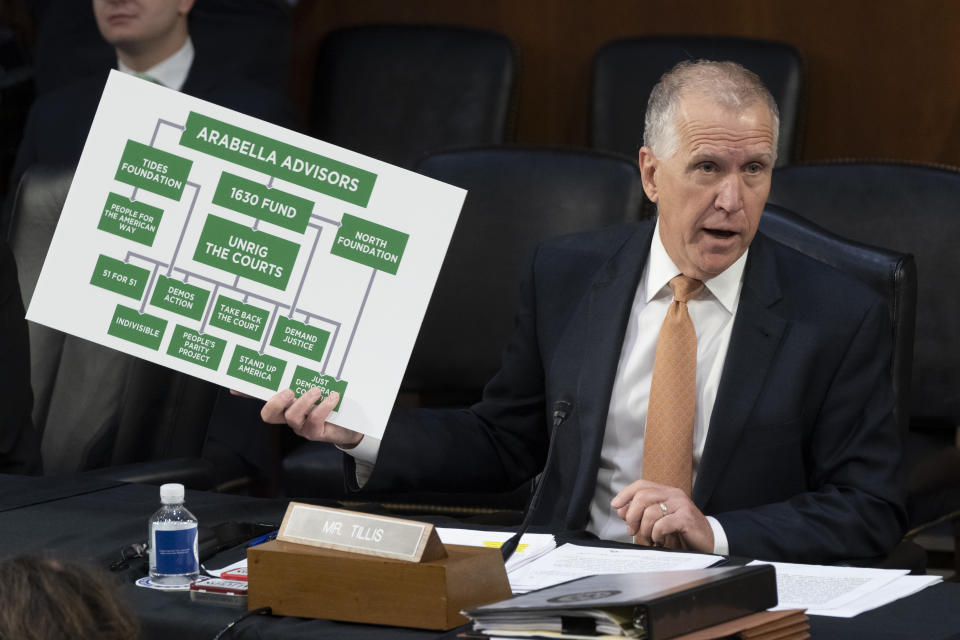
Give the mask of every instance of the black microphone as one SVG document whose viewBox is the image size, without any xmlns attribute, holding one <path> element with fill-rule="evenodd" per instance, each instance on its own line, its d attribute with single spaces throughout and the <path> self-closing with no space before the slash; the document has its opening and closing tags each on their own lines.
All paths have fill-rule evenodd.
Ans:
<svg viewBox="0 0 960 640">
<path fill-rule="evenodd" d="M 505 563 L 516 549 L 522 537 L 528 528 L 538 505 L 543 488 L 547 484 L 546 480 L 550 472 L 558 438 L 559 428 L 572 412 L 572 402 L 565 400 L 559 400 L 554 403 L 553 423 L 544 470 L 536 487 L 519 530 L 500 547 L 502 557 Z"/>
</svg>

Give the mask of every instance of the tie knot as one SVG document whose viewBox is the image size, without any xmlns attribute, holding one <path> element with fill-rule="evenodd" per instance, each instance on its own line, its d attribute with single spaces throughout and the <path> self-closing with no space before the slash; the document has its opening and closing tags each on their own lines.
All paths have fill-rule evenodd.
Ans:
<svg viewBox="0 0 960 640">
<path fill-rule="evenodd" d="M 674 293 L 674 299 L 680 302 L 685 303 L 696 294 L 705 285 L 702 281 L 691 278 L 681 274 L 670 280 L 669 284 Z"/>
</svg>

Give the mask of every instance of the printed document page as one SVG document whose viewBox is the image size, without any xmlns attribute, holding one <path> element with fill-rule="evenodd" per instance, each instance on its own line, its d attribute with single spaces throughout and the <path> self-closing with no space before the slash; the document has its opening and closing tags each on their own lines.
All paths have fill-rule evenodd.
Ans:
<svg viewBox="0 0 960 640">
<path fill-rule="evenodd" d="M 566 544 L 507 575 L 514 593 L 523 593 L 590 575 L 695 569 L 708 568 L 722 559 L 718 556 L 704 554 L 664 551 L 638 548 L 630 549 L 590 547 L 571 544 Z"/>
<path fill-rule="evenodd" d="M 940 576 L 908 576 L 906 570 L 898 570 L 829 566 L 754 561 L 750 564 L 772 564 L 776 569 L 779 604 L 774 610 L 803 608 L 810 615 L 819 615 L 839 617 L 852 617 L 860 613 L 883 605 L 916 592 L 941 580 Z"/>
<path fill-rule="evenodd" d="M 515 533 L 507 531 L 486 531 L 452 528 L 438 528 L 435 529 L 444 545 L 451 544 L 455 545 L 478 546 L 493 548 L 499 548 Z M 556 542 L 553 534 L 536 534 L 526 533 L 521 538 L 517 548 L 505 564 L 505 568 L 508 573 L 532 561 L 556 548 Z"/>
</svg>

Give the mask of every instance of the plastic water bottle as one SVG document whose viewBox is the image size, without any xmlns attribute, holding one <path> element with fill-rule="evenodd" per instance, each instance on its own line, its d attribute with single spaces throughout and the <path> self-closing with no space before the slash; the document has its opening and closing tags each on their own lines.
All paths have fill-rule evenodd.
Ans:
<svg viewBox="0 0 960 640">
<path fill-rule="evenodd" d="M 198 522 L 195 516 L 184 507 L 184 486 L 178 483 L 170 483 L 160 486 L 161 508 L 149 519 L 149 569 L 151 581 L 163 585 L 180 585 L 192 583 L 199 576 L 198 545 Z"/>
</svg>

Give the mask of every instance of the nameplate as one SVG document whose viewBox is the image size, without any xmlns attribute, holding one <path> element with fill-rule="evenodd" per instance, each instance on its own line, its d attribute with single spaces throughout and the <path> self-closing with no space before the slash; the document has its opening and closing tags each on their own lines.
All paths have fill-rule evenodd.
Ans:
<svg viewBox="0 0 960 640">
<path fill-rule="evenodd" d="M 447 556 L 432 524 L 382 516 L 376 516 L 345 510 L 322 507 L 292 501 L 288 507 L 276 539 L 282 541 L 361 554 L 414 562 L 427 561 Z"/>
</svg>

